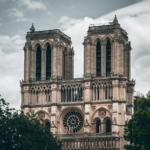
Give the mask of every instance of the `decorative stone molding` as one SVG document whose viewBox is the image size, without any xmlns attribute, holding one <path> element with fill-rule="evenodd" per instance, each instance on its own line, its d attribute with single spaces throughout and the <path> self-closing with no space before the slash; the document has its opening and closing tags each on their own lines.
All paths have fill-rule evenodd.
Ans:
<svg viewBox="0 0 150 150">
<path fill-rule="evenodd" d="M 47 109 L 49 114 L 51 114 L 51 108 L 50 107 Z"/>
<path fill-rule="evenodd" d="M 44 119 L 45 117 L 45 113 L 40 111 L 38 114 L 39 118 Z"/>
<path fill-rule="evenodd" d="M 102 108 L 102 110 L 101 108 L 98 112 L 98 114 L 100 118 L 104 118 L 106 115 L 106 110 Z"/>
<path fill-rule="evenodd" d="M 57 128 L 57 127 L 54 122 L 55 121 L 52 121 L 51 126 L 51 128 Z"/>
<path fill-rule="evenodd" d="M 112 124 L 115 125 L 117 124 L 117 121 L 115 117 L 114 118 Z"/>
<path fill-rule="evenodd" d="M 84 126 L 90 126 L 89 121 L 88 123 L 88 119 L 86 119 L 85 122 Z"/>
<path fill-rule="evenodd" d="M 34 114 L 35 110 L 34 109 L 30 109 L 29 112 L 32 114 Z"/>
<path fill-rule="evenodd" d="M 91 109 L 94 111 L 96 108 L 96 106 L 91 106 Z"/>
</svg>

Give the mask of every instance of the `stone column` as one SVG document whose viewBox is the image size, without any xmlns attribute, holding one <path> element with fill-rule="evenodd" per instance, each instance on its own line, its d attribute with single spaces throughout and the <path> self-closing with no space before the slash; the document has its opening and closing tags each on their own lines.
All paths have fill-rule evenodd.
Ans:
<svg viewBox="0 0 150 150">
<path fill-rule="evenodd" d="M 52 65 L 51 71 L 52 69 L 52 79 L 56 79 L 57 75 L 57 50 L 58 44 L 55 40 L 53 43 L 52 50 L 52 64 L 51 67 Z"/>
<path fill-rule="evenodd" d="M 103 97 L 103 87 L 100 87 L 100 100 L 101 100 L 105 99 Z"/>
<path fill-rule="evenodd" d="M 31 74 L 30 76 L 31 70 L 31 58 L 32 60 L 31 55 L 31 48 L 29 43 L 26 43 L 24 49 L 24 80 L 26 81 L 30 80 L 28 79 L 31 78 Z"/>
<path fill-rule="evenodd" d="M 102 44 L 101 48 L 102 46 L 101 53 L 101 70 L 102 76 L 106 76 L 106 44 Z"/>
<path fill-rule="evenodd" d="M 95 99 L 95 88 L 96 88 L 94 84 L 92 89 L 93 97 L 93 102 Z"/>
<path fill-rule="evenodd" d="M 90 63 L 91 59 L 90 60 L 91 56 L 91 52 L 90 47 L 91 47 L 89 42 L 87 43 L 85 43 L 84 46 L 84 67 L 85 65 L 84 72 L 85 76 L 90 76 L 91 74 L 91 61 Z"/>
<path fill-rule="evenodd" d="M 57 97 L 56 102 L 59 103 L 61 102 L 61 86 L 60 84 L 57 90 Z"/>
<path fill-rule="evenodd" d="M 131 51 L 130 49 L 128 53 L 129 57 L 128 55 L 129 59 L 128 72 L 128 80 L 132 79 L 131 78 Z"/>
<path fill-rule="evenodd" d="M 90 65 L 91 69 L 90 67 L 91 73 L 92 74 L 94 74 L 94 59 L 95 61 L 94 56 L 94 46 L 92 44 L 90 50 L 91 48 L 90 52 L 91 50 L 90 54 L 91 52 L 90 56 L 91 55 L 90 61 Z"/>
<path fill-rule="evenodd" d="M 41 72 L 42 70 L 41 74 L 42 78 L 40 79 L 45 80 L 46 78 L 46 49 L 44 47 L 42 50 L 42 61 L 41 59 L 42 63 L 42 67 L 41 65 L 42 69 Z"/>
<path fill-rule="evenodd" d="M 60 46 L 59 49 L 59 76 L 62 77 L 63 75 L 63 46 Z"/>
<path fill-rule="evenodd" d="M 52 101 L 50 102 L 55 103 L 57 102 L 57 84 L 52 84 L 51 87 L 51 93 L 52 97 L 51 95 Z"/>
<path fill-rule="evenodd" d="M 35 79 L 36 77 L 36 50 L 32 50 L 31 53 L 31 62 L 30 73 L 30 77 Z"/>
<path fill-rule="evenodd" d="M 91 99 L 91 91 L 92 93 L 91 88 L 91 83 L 89 82 L 85 82 L 84 87 L 84 101 L 89 102 Z"/>
<path fill-rule="evenodd" d="M 57 126 L 57 116 L 56 118 L 57 110 L 57 106 L 51 106 L 51 131 L 53 134 L 57 134 L 58 127 Z"/>
</svg>

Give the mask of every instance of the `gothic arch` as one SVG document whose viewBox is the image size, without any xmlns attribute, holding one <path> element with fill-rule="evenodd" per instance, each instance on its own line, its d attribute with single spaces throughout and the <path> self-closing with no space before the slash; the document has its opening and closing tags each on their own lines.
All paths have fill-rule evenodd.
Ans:
<svg viewBox="0 0 150 150">
<path fill-rule="evenodd" d="M 104 118 L 108 116 L 111 118 L 112 114 L 111 113 L 107 108 L 103 107 L 100 107 L 96 109 L 93 113 L 91 117 L 91 122 L 93 122 L 96 117 L 94 119 L 95 114 L 99 111 L 98 110 L 104 109 L 106 112 L 106 116 Z M 100 120 L 103 121 L 103 120 L 104 119 Z"/>
<path fill-rule="evenodd" d="M 74 106 L 76 107 L 71 106 L 73 107 L 66 107 L 63 109 L 61 111 L 58 116 L 58 120 L 60 120 L 65 113 L 71 110 L 75 110 L 79 111 L 82 115 L 83 117 L 84 115 L 84 113 L 82 109 L 78 107 Z"/>
<path fill-rule="evenodd" d="M 52 41 L 50 40 L 44 40 L 42 44 L 44 46 L 42 47 L 46 49 L 48 45 L 52 46 Z"/>
<path fill-rule="evenodd" d="M 94 37 L 94 39 L 92 41 L 92 45 L 96 46 L 96 45 L 98 41 L 102 44 L 103 42 L 102 38 L 99 36 L 98 36 Z"/>
<path fill-rule="evenodd" d="M 46 115 L 41 119 L 46 120 L 50 120 L 51 117 L 46 111 L 42 110 L 37 110 L 39 111 L 35 112 L 35 116 L 36 114 L 37 116 L 41 113 L 44 113 Z"/>
<path fill-rule="evenodd" d="M 40 46 L 42 51 L 42 45 L 43 45 L 41 41 L 36 41 L 32 43 L 32 49 L 36 51 L 37 51 L 37 47 Z"/>
<path fill-rule="evenodd" d="M 112 45 L 112 40 L 113 38 L 111 36 L 107 35 L 103 37 L 103 43 L 106 44 L 107 44 L 108 39 L 109 40 L 111 45 Z"/>
</svg>

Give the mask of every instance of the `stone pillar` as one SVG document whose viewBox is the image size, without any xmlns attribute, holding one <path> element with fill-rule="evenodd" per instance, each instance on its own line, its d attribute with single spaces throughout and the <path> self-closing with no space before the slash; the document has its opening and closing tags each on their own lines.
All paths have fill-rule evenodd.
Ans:
<svg viewBox="0 0 150 150">
<path fill-rule="evenodd" d="M 56 79 L 57 75 L 57 48 L 58 46 L 56 42 L 54 40 L 52 48 L 52 66 L 51 64 L 52 68 L 51 67 L 52 70 L 52 79 Z"/>
<path fill-rule="evenodd" d="M 100 88 L 100 100 L 103 100 L 103 89 L 101 85 Z"/>
<path fill-rule="evenodd" d="M 91 56 L 90 47 L 90 43 L 86 43 L 84 46 L 84 55 L 85 53 L 84 60 L 84 64 L 85 68 L 84 69 L 84 73 L 86 76 L 90 76 L 91 74 L 91 64 L 90 60 Z"/>
<path fill-rule="evenodd" d="M 92 93 L 91 88 L 91 83 L 89 82 L 85 82 L 84 89 L 84 101 L 86 102 L 88 102 L 92 99 L 91 94 L 92 96 L 91 91 Z"/>
<path fill-rule="evenodd" d="M 42 63 L 42 69 L 41 72 L 42 70 L 41 75 L 42 76 L 41 79 L 44 80 L 46 79 L 46 49 L 44 47 L 42 50 L 42 61 L 41 59 Z"/>
<path fill-rule="evenodd" d="M 56 118 L 57 110 L 57 106 L 51 106 L 51 131 L 53 134 L 57 134 L 58 127 L 57 126 L 57 116 Z"/>
<path fill-rule="evenodd" d="M 61 86 L 60 84 L 57 90 L 57 97 L 56 102 L 59 103 L 61 102 Z"/>
<path fill-rule="evenodd" d="M 90 50 L 91 48 L 91 55 L 90 64 L 91 68 L 90 71 L 91 69 L 91 74 L 95 75 L 96 74 L 95 70 L 96 72 L 95 64 L 96 66 L 95 61 L 96 63 L 95 54 L 95 46 L 93 45 L 92 44 Z"/>
<path fill-rule="evenodd" d="M 118 80 L 113 80 L 112 83 L 112 89 L 113 87 L 112 94 L 113 100 L 119 100 L 119 93 Z"/>
<path fill-rule="evenodd" d="M 51 84 L 51 93 L 52 97 L 51 95 L 52 100 L 51 101 L 52 103 L 56 103 L 57 101 L 57 84 Z"/>
<path fill-rule="evenodd" d="M 101 70 L 102 76 L 106 76 L 106 44 L 102 44 L 101 55 Z"/>
<path fill-rule="evenodd" d="M 27 81 L 29 80 L 29 66 L 30 56 L 29 58 L 30 54 L 29 56 L 29 51 L 25 46 L 24 51 L 24 80 Z"/>
<path fill-rule="evenodd" d="M 34 78 L 35 80 L 36 76 L 36 50 L 32 50 L 31 53 L 31 60 L 30 73 L 30 78 Z"/>
<path fill-rule="evenodd" d="M 91 100 L 95 101 L 95 88 L 96 88 L 94 84 L 92 89 L 93 99 Z"/>
<path fill-rule="evenodd" d="M 85 116 L 84 119 L 85 120 L 84 125 L 84 133 L 90 133 L 90 123 L 91 125 L 90 120 L 90 104 L 85 104 L 85 110 L 84 108 L 85 113 L 84 111 Z"/>
<path fill-rule="evenodd" d="M 129 59 L 128 72 L 128 80 L 132 79 L 131 78 L 131 51 L 129 50 L 128 54 L 129 54 L 128 58 L 129 56 Z"/>
<path fill-rule="evenodd" d="M 115 68 L 114 63 L 114 42 L 112 42 L 111 45 L 111 72 L 114 72 L 114 66 Z"/>
</svg>

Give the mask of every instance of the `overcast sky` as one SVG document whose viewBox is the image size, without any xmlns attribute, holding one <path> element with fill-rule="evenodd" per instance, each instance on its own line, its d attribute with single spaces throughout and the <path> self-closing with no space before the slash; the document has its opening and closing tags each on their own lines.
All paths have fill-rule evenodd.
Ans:
<svg viewBox="0 0 150 150">
<path fill-rule="evenodd" d="M 111 22 L 116 14 L 121 25 L 128 33 L 132 46 L 132 76 L 136 81 L 135 91 L 139 91 L 145 95 L 150 89 L 150 0 L 54 0 L 0 0 L 0 93 L 5 100 L 10 103 L 12 107 L 19 109 L 20 105 L 21 99 L 19 80 L 23 79 L 23 71 L 24 67 L 23 63 L 24 59 L 23 47 L 25 42 L 25 35 L 31 26 L 33 22 L 36 30 L 36 31 L 41 30 L 55 29 L 59 29 L 72 38 L 72 45 L 75 50 L 75 77 L 82 76 L 83 72 L 83 46 L 82 44 L 87 32 L 89 24 L 99 24 L 104 23 Z"/>
</svg>

